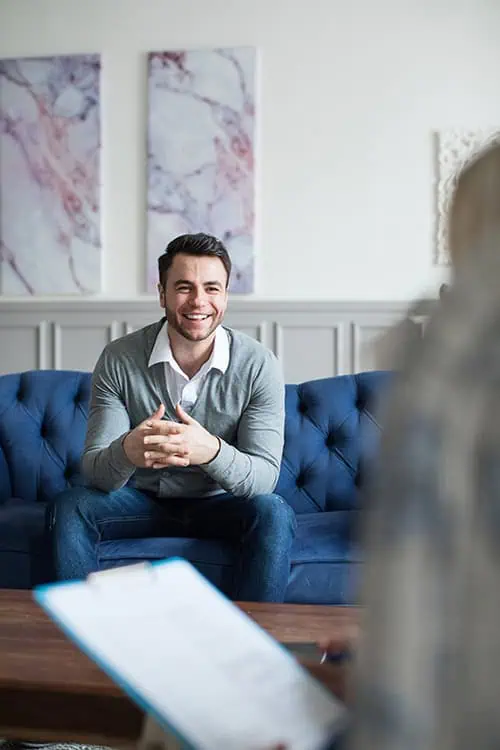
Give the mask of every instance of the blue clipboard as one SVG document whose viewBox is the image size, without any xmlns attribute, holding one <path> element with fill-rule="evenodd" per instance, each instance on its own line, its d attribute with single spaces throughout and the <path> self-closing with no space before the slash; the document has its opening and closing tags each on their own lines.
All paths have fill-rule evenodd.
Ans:
<svg viewBox="0 0 500 750">
<path fill-rule="evenodd" d="M 316 750 L 325 746 L 328 740 L 342 731 L 346 721 L 346 709 L 301 667 L 292 655 L 216 589 L 186 560 L 172 558 L 166 561 L 134 565 L 94 574 L 85 581 L 64 582 L 37 587 L 33 593 L 35 599 L 68 637 L 107 674 L 126 694 L 168 734 L 177 738 L 182 747 L 197 750 L 265 750 L 279 743 L 286 744 L 288 750 Z"/>
</svg>

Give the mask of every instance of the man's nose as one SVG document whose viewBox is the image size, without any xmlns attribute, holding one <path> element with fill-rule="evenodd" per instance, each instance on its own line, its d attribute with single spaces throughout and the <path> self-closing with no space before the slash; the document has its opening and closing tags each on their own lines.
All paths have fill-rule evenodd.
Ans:
<svg viewBox="0 0 500 750">
<path fill-rule="evenodd" d="M 196 304 L 198 305 L 203 303 L 206 297 L 205 290 L 201 287 L 193 287 L 191 296 L 191 300 L 190 300 L 192 304 Z"/>
</svg>

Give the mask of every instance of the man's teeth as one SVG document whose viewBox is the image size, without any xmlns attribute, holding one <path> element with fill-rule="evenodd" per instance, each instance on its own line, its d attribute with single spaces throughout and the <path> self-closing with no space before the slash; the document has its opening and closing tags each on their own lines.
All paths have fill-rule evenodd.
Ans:
<svg viewBox="0 0 500 750">
<path fill-rule="evenodd" d="M 208 315 L 198 314 L 186 314 L 185 317 L 191 320 L 204 320 L 209 317 Z"/>
</svg>

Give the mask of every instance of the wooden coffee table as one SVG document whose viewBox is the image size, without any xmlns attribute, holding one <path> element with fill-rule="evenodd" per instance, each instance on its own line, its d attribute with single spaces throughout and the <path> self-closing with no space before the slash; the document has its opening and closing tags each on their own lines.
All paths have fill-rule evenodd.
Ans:
<svg viewBox="0 0 500 750">
<path fill-rule="evenodd" d="M 135 743 L 141 732 L 143 714 L 117 686 L 57 628 L 33 600 L 30 591 L 0 590 L 0 738 L 39 741 L 71 741 L 127 747 Z M 358 620 L 358 610 L 351 608 L 309 605 L 239 603 L 240 608 L 282 643 L 313 641 Z M 307 665 L 309 669 L 337 694 L 342 694 L 345 684 L 345 667 L 329 665 Z"/>
</svg>

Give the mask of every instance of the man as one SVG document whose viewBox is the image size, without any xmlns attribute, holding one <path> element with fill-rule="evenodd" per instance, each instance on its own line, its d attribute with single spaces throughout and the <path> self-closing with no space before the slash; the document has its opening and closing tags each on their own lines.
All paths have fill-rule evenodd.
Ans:
<svg viewBox="0 0 500 750">
<path fill-rule="evenodd" d="M 50 518 L 58 579 L 82 578 L 98 568 L 97 548 L 100 541 L 157 536 L 175 536 L 224 539 L 234 543 L 239 550 L 234 598 L 251 601 L 283 601 L 290 569 L 290 550 L 297 524 L 291 507 L 273 491 L 279 475 L 284 429 L 284 387 L 277 359 L 265 347 L 242 333 L 221 326 L 227 304 L 231 261 L 223 244 L 211 235 L 182 235 L 171 242 L 159 260 L 159 299 L 166 318 L 107 345 L 93 372 L 91 402 L 82 468 L 89 487 L 75 487 L 56 497 Z"/>
</svg>

